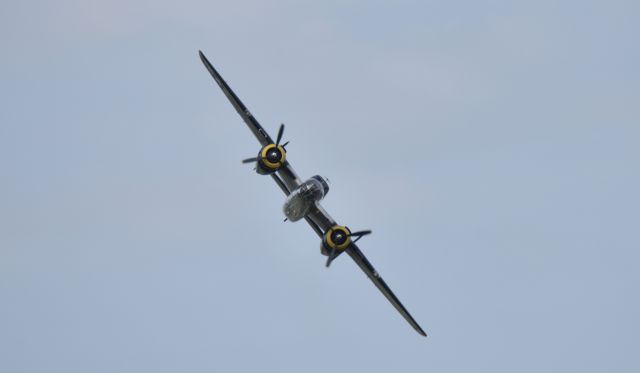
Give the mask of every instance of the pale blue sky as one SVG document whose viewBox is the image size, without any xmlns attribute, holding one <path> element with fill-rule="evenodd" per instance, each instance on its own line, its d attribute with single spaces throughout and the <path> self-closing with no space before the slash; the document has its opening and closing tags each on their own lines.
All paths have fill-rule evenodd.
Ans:
<svg viewBox="0 0 640 373">
<path fill-rule="evenodd" d="M 324 372 L 328 371 L 405 372 L 640 372 L 639 228 L 640 50 L 637 46 L 639 5 L 631 1 L 396 1 L 269 1 L 63 1 L 1 2 L 0 7 L 0 172 L 0 372 Z M 413 331 L 347 256 L 325 269 L 316 235 L 304 223 L 282 223 L 282 193 L 270 179 L 258 176 L 239 161 L 258 152 L 257 143 L 199 61 L 197 50 L 201 48 L 272 136 L 280 122 L 287 123 L 288 157 L 302 178 L 321 173 L 333 181 L 324 206 L 341 223 L 375 232 L 361 241 L 363 251 L 429 335 L 425 340 Z"/>
</svg>

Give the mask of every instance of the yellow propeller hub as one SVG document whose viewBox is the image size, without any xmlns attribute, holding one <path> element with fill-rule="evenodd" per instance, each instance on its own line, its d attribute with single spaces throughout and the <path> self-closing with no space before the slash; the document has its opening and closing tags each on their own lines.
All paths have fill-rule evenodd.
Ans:
<svg viewBox="0 0 640 373">
<path fill-rule="evenodd" d="M 350 238 L 351 231 L 347 227 L 343 226 L 336 225 L 331 228 L 325 233 L 325 239 L 329 247 L 335 250 L 344 250 L 348 247 L 351 242 L 351 236 Z"/>
<path fill-rule="evenodd" d="M 286 152 L 284 148 L 280 145 L 273 144 L 269 144 L 264 146 L 260 154 L 260 159 L 263 164 L 270 169 L 276 170 L 283 166 L 286 159 Z"/>
</svg>

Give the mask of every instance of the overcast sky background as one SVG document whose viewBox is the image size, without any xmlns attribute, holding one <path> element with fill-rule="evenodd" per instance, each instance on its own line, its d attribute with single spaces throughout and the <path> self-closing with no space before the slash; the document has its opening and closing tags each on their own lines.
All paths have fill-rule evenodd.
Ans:
<svg viewBox="0 0 640 373">
<path fill-rule="evenodd" d="M 0 367 L 2 372 L 435 372 L 640 372 L 639 225 L 640 57 L 637 1 L 234 1 L 9 1 L 0 2 Z M 199 61 L 197 49 L 202 49 L 272 137 L 283 121 L 291 163 L 303 179 L 319 172 L 333 181 L 324 206 L 342 224 L 375 232 L 361 241 L 364 252 L 430 337 L 422 339 L 395 311 L 350 259 L 342 256 L 327 270 L 314 232 L 303 223 L 282 223 L 282 191 L 268 178 L 258 176 L 239 160 L 256 155 L 259 145 Z"/>
</svg>

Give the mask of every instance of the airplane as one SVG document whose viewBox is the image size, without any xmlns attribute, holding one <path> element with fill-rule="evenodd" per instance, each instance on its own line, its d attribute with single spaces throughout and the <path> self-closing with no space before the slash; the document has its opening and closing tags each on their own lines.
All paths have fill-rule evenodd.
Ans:
<svg viewBox="0 0 640 373">
<path fill-rule="evenodd" d="M 321 239 L 321 253 L 327 257 L 326 266 L 329 267 L 332 261 L 345 252 L 350 256 L 380 291 L 413 328 L 421 335 L 426 337 L 427 335 L 405 308 L 361 251 L 355 243 L 364 236 L 370 234 L 371 230 L 365 230 L 353 232 L 346 226 L 340 225 L 325 211 L 319 202 L 328 194 L 329 186 L 326 178 L 316 175 L 303 182 L 298 176 L 289 162 L 286 158 L 286 147 L 289 142 L 281 143 L 284 130 L 284 124 L 280 125 L 275 142 L 259 123 L 200 50 L 199 57 L 215 81 L 262 146 L 256 157 L 244 159 L 242 163 L 255 163 L 255 171 L 261 175 L 270 175 L 286 196 L 283 208 L 285 219 L 293 222 L 304 219 Z"/>
</svg>

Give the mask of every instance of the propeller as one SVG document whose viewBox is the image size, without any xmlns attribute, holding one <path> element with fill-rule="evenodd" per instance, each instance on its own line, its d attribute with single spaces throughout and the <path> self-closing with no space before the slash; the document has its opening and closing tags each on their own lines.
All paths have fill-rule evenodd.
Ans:
<svg viewBox="0 0 640 373">
<path fill-rule="evenodd" d="M 279 128 L 275 145 L 276 145 L 276 149 L 277 149 L 283 136 L 284 130 L 285 125 L 282 123 Z M 252 157 L 242 160 L 243 165 L 244 164 L 256 162 L 264 158 L 260 157 Z M 279 151 L 275 150 L 272 150 L 269 155 L 277 157 L 282 156 Z M 289 140 L 282 145 L 282 148 L 286 151 L 285 147 L 289 144 Z M 275 151 L 275 153 L 271 152 Z"/>
<path fill-rule="evenodd" d="M 276 142 L 276 146 L 278 146 L 279 145 L 283 135 L 284 129 L 284 123 L 282 123 L 279 128 Z"/>
<path fill-rule="evenodd" d="M 355 244 L 358 240 L 362 238 L 363 236 L 371 234 L 373 232 L 370 230 L 361 230 L 363 231 L 351 232 L 350 234 L 346 235 L 345 240 L 349 237 L 356 237 L 349 245 Z M 343 250 L 339 250 L 335 249 L 331 250 L 329 254 L 327 259 L 326 266 L 328 268 L 333 260 L 338 257 L 341 253 L 347 249 L 348 249 L 348 247 Z"/>
<path fill-rule="evenodd" d="M 354 232 L 349 235 L 351 237 L 358 237 L 352 242 L 354 243 L 364 236 L 367 235 L 371 234 L 373 232 L 370 230 L 364 230 L 362 231 Z"/>
</svg>

